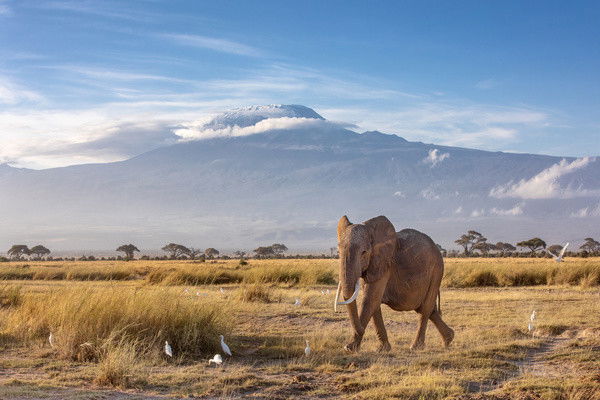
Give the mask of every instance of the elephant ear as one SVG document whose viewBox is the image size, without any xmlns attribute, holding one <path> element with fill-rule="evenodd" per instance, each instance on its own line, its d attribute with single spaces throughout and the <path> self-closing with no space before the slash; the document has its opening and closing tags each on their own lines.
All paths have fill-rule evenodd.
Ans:
<svg viewBox="0 0 600 400">
<path fill-rule="evenodd" d="M 374 282 L 381 278 L 390 267 L 393 264 L 397 249 L 397 239 L 395 229 L 392 223 L 384 216 L 378 216 L 363 223 L 368 227 L 370 231 L 371 239 L 372 251 L 369 265 L 363 278 L 367 282 Z"/>
<path fill-rule="evenodd" d="M 341 237 L 346 230 L 348 226 L 352 225 L 346 215 L 344 215 L 344 216 L 340 218 L 339 223 L 338 221 L 337 232 L 338 242 L 340 241 Z"/>
</svg>

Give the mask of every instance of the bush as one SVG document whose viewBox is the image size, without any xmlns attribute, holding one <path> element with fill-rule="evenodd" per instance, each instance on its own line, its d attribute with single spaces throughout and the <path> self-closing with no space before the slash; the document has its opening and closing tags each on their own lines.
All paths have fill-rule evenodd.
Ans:
<svg viewBox="0 0 600 400">
<path fill-rule="evenodd" d="M 219 349 L 218 335 L 229 332 L 231 313 L 223 313 L 220 306 L 213 303 L 203 302 L 195 298 L 191 299 L 167 292 L 151 290 L 97 289 L 76 289 L 65 289 L 45 294 L 31 294 L 23 297 L 21 304 L 10 313 L 5 325 L 7 333 L 21 339 L 46 339 L 51 331 L 53 333 L 56 352 L 63 357 L 78 360 L 85 360 L 91 358 L 98 361 L 104 353 L 100 350 L 109 343 L 119 343 L 123 346 L 134 343 L 137 349 L 142 348 L 160 350 L 167 339 L 171 345 L 176 355 L 184 357 L 193 357 L 201 354 L 208 355 Z M 89 347 L 95 350 L 90 352 Z"/>
<path fill-rule="evenodd" d="M 237 299 L 244 302 L 252 302 L 271 303 L 273 300 L 272 289 L 264 284 L 258 283 L 253 284 L 245 284 L 241 285 L 237 292 Z"/>
</svg>

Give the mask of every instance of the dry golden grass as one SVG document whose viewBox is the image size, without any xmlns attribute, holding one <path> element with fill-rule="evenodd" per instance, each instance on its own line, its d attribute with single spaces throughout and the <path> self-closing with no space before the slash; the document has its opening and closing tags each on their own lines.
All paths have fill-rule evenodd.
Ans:
<svg viewBox="0 0 600 400">
<path fill-rule="evenodd" d="M 442 308 L 445 320 L 457 333 L 451 349 L 445 349 L 435 328 L 429 324 L 425 350 L 414 352 L 408 350 L 416 332 L 417 317 L 414 312 L 400 313 L 382 308 L 393 351 L 383 354 L 376 351 L 378 344 L 372 325 L 368 327 L 361 353 L 347 354 L 341 348 L 352 336 L 346 312 L 333 313 L 332 306 L 336 284 L 315 284 L 318 270 L 336 274 L 336 260 L 251 260 L 249 266 L 239 267 L 236 262 L 209 264 L 150 262 L 122 263 L 136 271 L 137 278 L 124 281 L 4 281 L 3 293 L 18 292 L 18 300 L 0 308 L 0 398 L 82 398 L 81 388 L 90 392 L 91 399 L 102 386 L 134 388 L 137 396 L 224 398 L 264 398 L 453 399 L 514 399 L 592 399 L 600 397 L 600 293 L 597 287 L 581 281 L 584 276 L 533 286 L 445 288 L 442 292 Z M 597 268 L 598 259 L 578 260 L 557 264 L 551 260 L 523 259 L 447 259 L 447 279 L 460 279 L 452 274 L 467 271 L 496 269 L 499 278 L 520 267 L 554 277 L 575 276 L 583 270 Z M 147 276 L 154 271 L 172 272 L 206 268 L 242 274 L 239 283 L 194 286 L 187 284 L 179 286 L 171 282 L 148 283 Z M 223 331 L 234 354 L 221 368 L 209 367 L 207 360 L 219 350 L 217 335 Z M 174 346 L 175 359 L 167 359 L 161 351 L 166 338 Z M 537 310 L 535 337 L 526 331 L 532 309 Z M 263 271 L 269 267 L 304 271 L 298 276 Z M 51 329 L 56 338 L 56 348 L 50 349 L 46 338 Z M 313 354 L 304 356 L 305 339 L 309 341 Z M 98 268 L 91 263 L 83 263 L 76 268 Z M 535 364 L 539 371 L 529 371 L 524 365 Z M 294 306 L 295 299 L 301 299 L 301 306 Z M 79 346 L 89 341 L 93 346 Z M 286 268 L 279 262 L 290 262 Z"/>
</svg>

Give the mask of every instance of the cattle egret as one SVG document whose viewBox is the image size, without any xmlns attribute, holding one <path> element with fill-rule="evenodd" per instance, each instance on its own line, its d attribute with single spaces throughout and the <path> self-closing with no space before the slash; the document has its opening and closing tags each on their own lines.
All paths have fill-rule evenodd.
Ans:
<svg viewBox="0 0 600 400">
<path fill-rule="evenodd" d="M 533 323 L 529 323 L 528 326 L 528 331 L 531 332 L 533 331 L 534 327 Z"/>
<path fill-rule="evenodd" d="M 309 342 L 310 341 L 306 340 L 306 346 L 304 350 L 306 356 L 309 356 L 311 352 L 311 348 L 310 347 Z"/>
<path fill-rule="evenodd" d="M 533 310 L 533 311 L 530 317 L 530 321 L 533 322 L 535 321 L 536 317 L 536 310 Z"/>
<path fill-rule="evenodd" d="M 300 299 L 296 298 L 295 301 L 294 306 L 300 306 L 301 304 L 301 303 Z"/>
<path fill-rule="evenodd" d="M 173 356 L 172 349 L 168 342 L 169 341 L 165 341 L 164 351 L 167 356 L 171 357 Z"/>
<path fill-rule="evenodd" d="M 54 342 L 54 337 L 52 331 L 49 335 L 48 340 L 51 347 L 53 348 L 55 347 Z"/>
<path fill-rule="evenodd" d="M 327 289 L 326 292 L 327 295 L 331 294 L 330 293 L 330 289 Z"/>
<path fill-rule="evenodd" d="M 550 255 L 551 255 L 556 262 L 561 262 L 563 261 L 563 257 L 566 250 L 569 245 L 569 242 L 567 242 L 563 247 L 558 255 L 556 255 L 548 250 L 547 249 L 543 249 Z"/>
<path fill-rule="evenodd" d="M 222 335 L 220 335 L 220 342 L 223 352 L 229 356 L 233 356 L 229 347 L 224 341 L 224 336 Z"/>
<path fill-rule="evenodd" d="M 213 363 L 217 365 L 221 365 L 223 362 L 222 356 L 219 354 L 215 354 L 213 358 L 209 360 L 209 366 L 212 362 Z"/>
<path fill-rule="evenodd" d="M 225 294 L 225 292 L 223 288 L 220 288 L 220 292 L 221 294 Z"/>
</svg>

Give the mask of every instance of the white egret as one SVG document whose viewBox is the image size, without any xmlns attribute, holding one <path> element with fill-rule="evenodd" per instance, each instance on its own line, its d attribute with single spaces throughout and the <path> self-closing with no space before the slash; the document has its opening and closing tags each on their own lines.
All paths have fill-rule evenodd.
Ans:
<svg viewBox="0 0 600 400">
<path fill-rule="evenodd" d="M 530 317 L 530 321 L 533 322 L 535 321 L 536 317 L 536 310 L 533 310 L 533 311 Z"/>
<path fill-rule="evenodd" d="M 224 341 L 224 336 L 222 335 L 220 335 L 220 342 L 223 352 L 229 356 L 233 356 L 229 347 Z"/>
<path fill-rule="evenodd" d="M 300 306 L 301 304 L 301 303 L 300 299 L 296 298 L 295 301 L 294 306 Z"/>
<path fill-rule="evenodd" d="M 330 293 L 330 289 L 327 289 L 326 292 L 327 295 L 331 294 Z"/>
<path fill-rule="evenodd" d="M 569 242 L 567 242 L 563 247 L 559 253 L 560 254 L 556 255 L 548 250 L 547 249 L 543 249 L 550 255 L 551 255 L 556 262 L 561 262 L 563 261 L 563 257 L 566 250 L 569 245 Z"/>
<path fill-rule="evenodd" d="M 528 332 L 532 332 L 534 330 L 534 326 L 533 323 L 530 322 L 528 325 Z"/>
<path fill-rule="evenodd" d="M 310 341 L 306 340 L 306 346 L 304 350 L 306 356 L 309 356 L 311 352 L 311 348 L 310 347 L 309 342 Z"/>
<path fill-rule="evenodd" d="M 173 355 L 172 348 L 168 342 L 169 341 L 165 341 L 164 351 L 167 356 L 172 357 L 173 357 Z"/>
<path fill-rule="evenodd" d="M 219 354 L 215 354 L 213 358 L 209 360 L 209 366 L 212 362 L 213 363 L 217 365 L 221 365 L 223 362 L 222 356 Z"/>
<path fill-rule="evenodd" d="M 53 349 L 55 346 L 54 341 L 54 337 L 52 332 L 50 332 L 48 339 L 50 345 Z"/>
<path fill-rule="evenodd" d="M 225 292 L 223 288 L 220 288 L 220 292 L 221 294 L 225 294 Z"/>
</svg>

